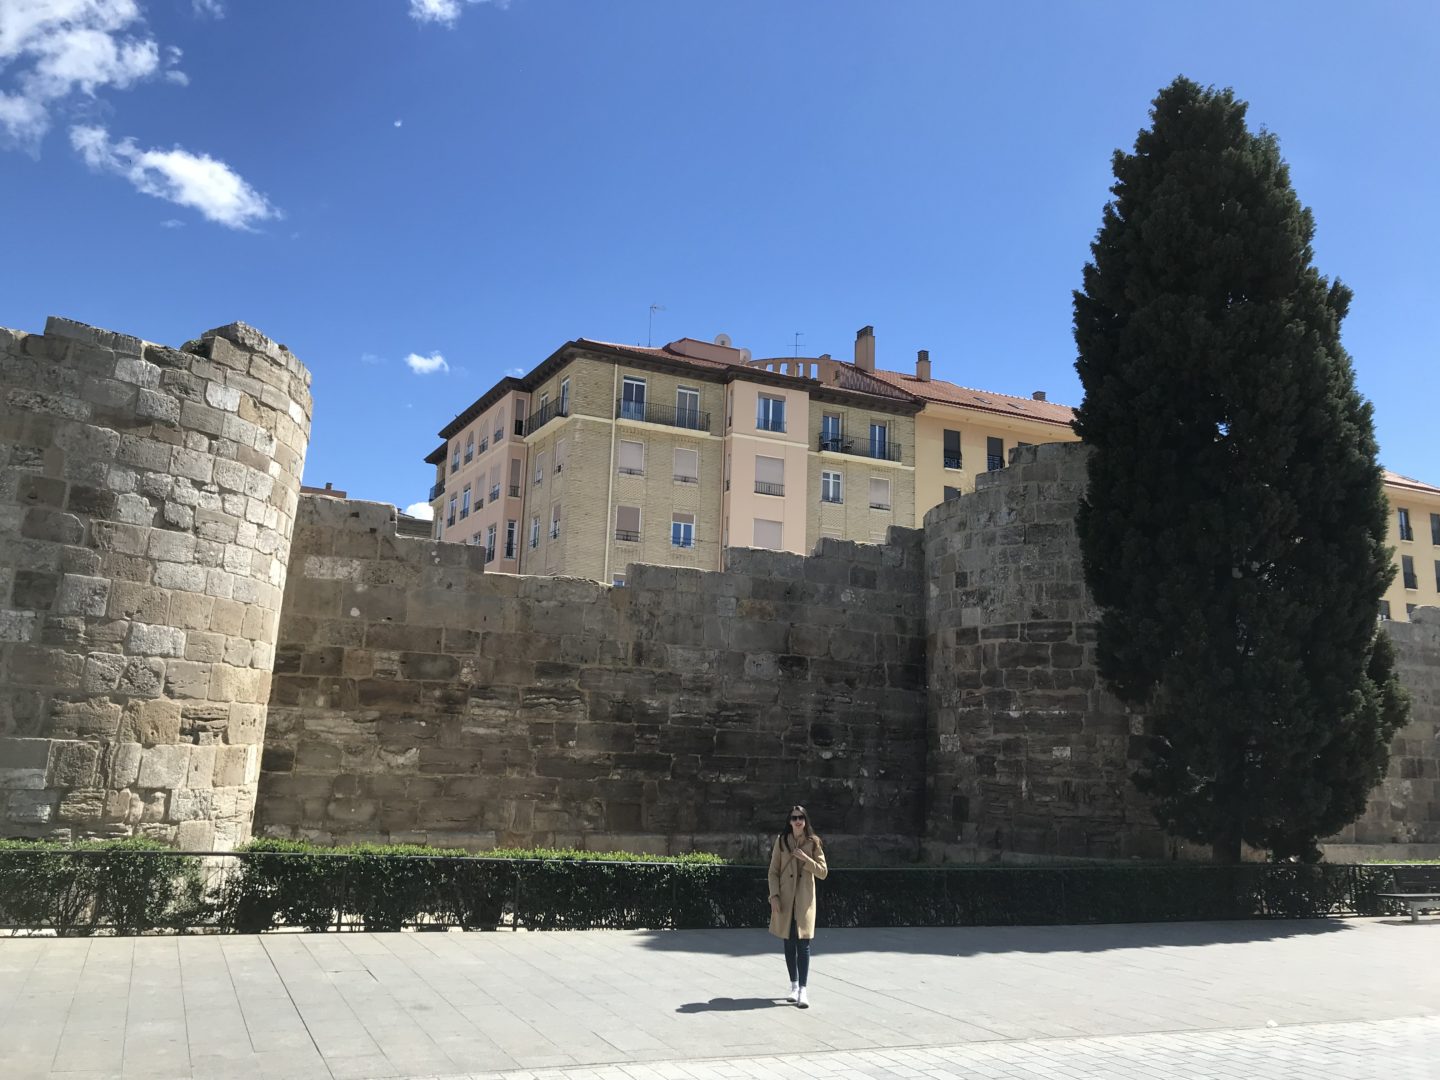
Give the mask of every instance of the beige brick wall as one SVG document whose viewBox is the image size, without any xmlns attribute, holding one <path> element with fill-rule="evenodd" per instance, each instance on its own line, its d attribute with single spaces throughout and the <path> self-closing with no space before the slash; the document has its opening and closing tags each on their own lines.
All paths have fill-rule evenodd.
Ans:
<svg viewBox="0 0 1440 1080">
<path fill-rule="evenodd" d="M 862 542 L 882 542 L 890 525 L 911 526 L 915 516 L 915 420 L 910 416 L 884 413 L 859 407 L 812 401 L 809 420 L 809 512 L 807 516 L 807 550 L 811 550 L 825 536 Z M 901 462 L 878 461 L 864 456 L 818 451 L 823 415 L 840 415 L 843 435 L 861 449 L 868 446 L 871 421 L 887 423 L 891 443 L 901 446 Z M 841 472 L 843 503 L 833 504 L 822 502 L 822 476 L 824 472 Z M 873 510 L 870 506 L 870 482 L 873 477 L 890 481 L 890 511 Z"/>
</svg>

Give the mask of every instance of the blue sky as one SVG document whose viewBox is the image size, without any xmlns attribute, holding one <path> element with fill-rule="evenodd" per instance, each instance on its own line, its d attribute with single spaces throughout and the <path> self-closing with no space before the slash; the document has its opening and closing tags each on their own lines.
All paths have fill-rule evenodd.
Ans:
<svg viewBox="0 0 1440 1080">
<path fill-rule="evenodd" d="M 0 0 L 0 325 L 38 332 L 52 313 L 174 344 L 238 318 L 289 345 L 313 372 L 317 404 L 306 479 L 403 506 L 425 497 L 436 430 L 507 371 L 527 369 L 574 336 L 644 343 L 652 303 L 655 341 L 725 332 L 759 356 L 822 352 L 848 357 L 856 328 L 875 324 L 881 366 L 904 368 L 926 347 L 940 376 L 968 385 L 1077 403 L 1070 302 L 1108 191 L 1110 152 L 1131 145 L 1156 91 L 1178 74 L 1234 89 L 1251 104 L 1251 123 L 1277 132 L 1299 194 L 1317 215 L 1316 264 L 1357 293 L 1344 332 L 1390 468 L 1440 484 L 1433 423 L 1440 394 L 1440 137 L 1440 4 L 963 3 L 958 0 L 130 0 Z"/>
</svg>

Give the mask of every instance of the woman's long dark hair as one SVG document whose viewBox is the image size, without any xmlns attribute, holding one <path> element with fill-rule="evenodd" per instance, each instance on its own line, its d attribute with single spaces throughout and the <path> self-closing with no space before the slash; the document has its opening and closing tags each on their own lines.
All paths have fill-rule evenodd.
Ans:
<svg viewBox="0 0 1440 1080">
<path fill-rule="evenodd" d="M 792 833 L 788 818 L 798 812 L 805 817 L 804 834 L 806 839 L 813 840 L 816 849 L 822 846 L 819 836 L 814 832 L 812 822 L 808 811 L 802 806 L 796 805 L 788 812 L 786 821 L 782 827 L 780 838 L 782 845 L 787 851 L 792 849 L 791 837 Z"/>
</svg>

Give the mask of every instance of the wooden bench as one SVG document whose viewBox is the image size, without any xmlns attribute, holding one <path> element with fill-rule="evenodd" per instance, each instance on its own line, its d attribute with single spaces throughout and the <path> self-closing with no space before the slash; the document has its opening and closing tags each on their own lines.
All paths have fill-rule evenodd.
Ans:
<svg viewBox="0 0 1440 1080">
<path fill-rule="evenodd" d="M 1394 868 L 1394 891 L 1377 894 L 1379 899 L 1392 901 L 1407 907 L 1412 922 L 1416 922 L 1420 913 L 1425 911 L 1440 912 L 1440 866 L 1409 866 Z"/>
</svg>

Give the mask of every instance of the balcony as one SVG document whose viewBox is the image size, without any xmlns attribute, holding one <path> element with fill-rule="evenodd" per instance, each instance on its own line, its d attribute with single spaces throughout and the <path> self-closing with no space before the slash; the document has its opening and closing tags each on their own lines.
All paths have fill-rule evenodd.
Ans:
<svg viewBox="0 0 1440 1080">
<path fill-rule="evenodd" d="M 883 441 L 871 441 L 842 437 L 833 437 L 821 436 L 818 443 L 818 450 L 896 462 L 902 461 L 902 449 L 901 444 L 887 440 Z"/>
<path fill-rule="evenodd" d="M 432 501 L 445 492 L 446 488 L 446 481 L 442 478 L 431 487 L 429 497 Z"/>
<path fill-rule="evenodd" d="M 962 458 L 960 455 L 943 454 L 943 468 L 950 470 L 958 470 L 963 467 Z"/>
<path fill-rule="evenodd" d="M 887 502 L 878 502 L 872 501 L 869 505 L 872 510 L 889 511 L 892 509 L 892 505 Z"/>
<path fill-rule="evenodd" d="M 785 420 L 783 416 L 762 416 L 757 417 L 757 430 L 779 433 L 784 433 L 786 430 Z"/>
<path fill-rule="evenodd" d="M 692 484 L 698 484 L 698 477 L 693 475 L 681 474 L 674 474 L 673 478 L 675 483 Z"/>
<path fill-rule="evenodd" d="M 532 414 L 524 421 L 523 432 L 524 436 L 530 436 L 552 420 L 558 417 L 564 417 L 569 415 L 568 403 L 553 402 L 545 405 Z M 503 437 L 503 430 L 496 433 L 496 442 L 500 441 Z"/>
<path fill-rule="evenodd" d="M 638 543 L 642 537 L 639 532 L 617 529 L 615 533 L 615 539 L 618 541 L 632 543 Z"/>
<path fill-rule="evenodd" d="M 519 497 L 520 495 L 521 486 L 517 483 L 508 485 L 508 493 L 510 497 Z M 538 477 L 535 483 L 539 483 Z"/>
<path fill-rule="evenodd" d="M 775 483 L 756 481 L 754 487 L 755 493 L 773 496 L 784 496 L 784 485 L 779 483 Z"/>
<path fill-rule="evenodd" d="M 711 429 L 710 413 L 688 408 L 679 408 L 640 401 L 617 399 L 615 415 L 617 419 L 625 419 L 709 433 Z"/>
<path fill-rule="evenodd" d="M 619 466 L 617 470 L 620 475 L 635 476 L 644 476 L 644 471 L 643 467 L 627 466 Z"/>
<path fill-rule="evenodd" d="M 1405 589 L 1410 590 L 1418 590 L 1418 576 L 1413 573 L 1408 573 L 1403 575 L 1403 584 Z"/>
<path fill-rule="evenodd" d="M 994 471 L 999 470 L 1005 467 L 1005 462 L 1002 455 L 987 454 L 986 464 L 987 471 Z"/>
</svg>

